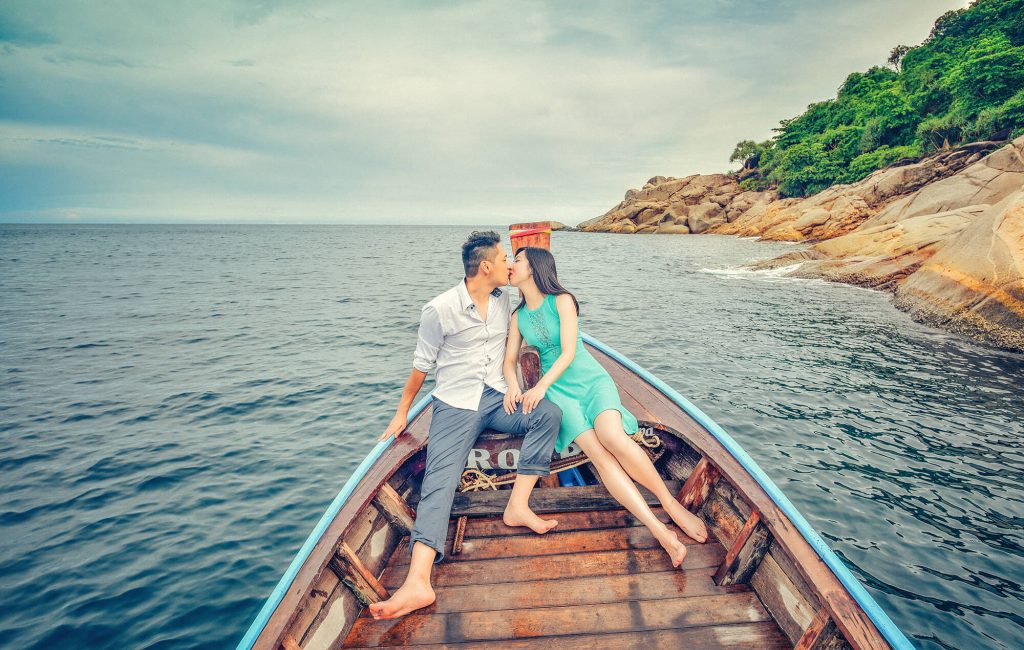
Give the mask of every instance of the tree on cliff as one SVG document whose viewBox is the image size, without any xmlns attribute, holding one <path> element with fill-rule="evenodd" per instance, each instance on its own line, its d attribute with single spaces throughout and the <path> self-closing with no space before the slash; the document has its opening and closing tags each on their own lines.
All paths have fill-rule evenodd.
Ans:
<svg viewBox="0 0 1024 650">
<path fill-rule="evenodd" d="M 749 140 L 745 140 L 738 143 L 735 148 L 729 159 L 730 163 L 739 161 L 743 163 L 743 167 L 748 169 L 757 167 L 759 155 L 758 146 L 756 142 Z"/>
<path fill-rule="evenodd" d="M 761 145 L 748 140 L 739 143 L 729 161 L 743 160 L 746 167 L 756 167 L 756 174 L 742 182 L 747 188 L 777 187 L 783 196 L 808 196 L 835 184 L 854 182 L 903 158 L 917 157 L 939 148 L 971 141 L 1012 138 L 1024 133 L 1024 0 L 977 0 L 968 7 L 948 12 L 937 19 L 928 38 L 919 47 L 896 46 L 887 59 L 892 68 L 878 67 L 850 74 L 839 88 L 835 98 L 811 104 L 802 115 L 781 121 L 774 137 Z"/>
<path fill-rule="evenodd" d="M 891 50 L 888 60 L 886 61 L 898 72 L 900 71 L 901 63 L 906 54 L 911 48 L 905 45 L 898 45 Z"/>
</svg>

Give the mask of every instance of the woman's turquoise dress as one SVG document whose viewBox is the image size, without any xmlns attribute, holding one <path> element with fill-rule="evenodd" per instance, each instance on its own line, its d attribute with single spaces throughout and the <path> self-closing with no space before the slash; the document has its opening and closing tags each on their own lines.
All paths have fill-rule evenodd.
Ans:
<svg viewBox="0 0 1024 650">
<path fill-rule="evenodd" d="M 568 367 L 547 391 L 545 397 L 561 408 L 562 414 L 560 430 L 555 449 L 561 454 L 580 433 L 594 428 L 594 421 L 599 414 L 612 408 L 620 412 L 625 432 L 631 435 L 638 431 L 638 423 L 635 417 L 622 406 L 616 385 L 608 373 L 586 349 L 578 329 L 575 357 Z M 518 311 L 518 329 L 527 344 L 534 346 L 539 350 L 542 375 L 548 371 L 561 353 L 560 332 L 560 320 L 554 295 L 546 295 L 541 305 L 536 310 L 528 310 L 525 305 Z"/>
</svg>

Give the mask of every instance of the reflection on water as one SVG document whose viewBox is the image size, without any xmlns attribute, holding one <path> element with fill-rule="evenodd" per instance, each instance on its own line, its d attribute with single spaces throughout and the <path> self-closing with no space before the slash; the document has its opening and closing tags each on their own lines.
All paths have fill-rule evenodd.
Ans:
<svg viewBox="0 0 1024 650">
<path fill-rule="evenodd" d="M 469 229 L 402 227 L 1 227 L 0 242 L 0 481 L 5 497 L 0 514 L 0 635 L 14 647 L 225 647 L 236 642 L 327 504 L 387 424 L 410 366 L 420 305 L 460 279 L 458 248 Z M 1022 452 L 1024 359 L 978 347 L 908 321 L 878 292 L 739 269 L 743 263 L 793 247 L 715 236 L 626 236 L 556 233 L 553 242 L 562 280 L 582 301 L 582 327 L 661 377 L 712 416 L 745 447 L 865 584 L 900 627 L 922 648 L 1022 647 L 1024 571 L 1024 456 Z"/>
</svg>

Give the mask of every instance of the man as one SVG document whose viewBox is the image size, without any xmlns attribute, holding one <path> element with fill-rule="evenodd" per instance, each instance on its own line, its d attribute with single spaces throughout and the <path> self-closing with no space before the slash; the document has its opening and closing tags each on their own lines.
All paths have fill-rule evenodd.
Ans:
<svg viewBox="0 0 1024 650">
<path fill-rule="evenodd" d="M 427 460 L 415 523 L 410 540 L 412 558 L 406 580 L 389 600 L 369 605 L 372 616 L 381 619 L 395 618 L 435 602 L 430 580 L 432 565 L 443 558 L 452 502 L 469 454 L 480 433 L 487 428 L 524 435 L 517 475 L 502 519 L 509 526 L 526 526 L 542 535 L 557 525 L 557 521 L 540 519 L 528 506 L 528 497 L 538 478 L 550 473 L 550 461 L 560 424 L 561 410 L 545 398 L 528 414 L 519 406 L 510 414 L 502 406 L 507 387 L 502 371 L 507 332 L 512 309 L 508 293 L 501 288 L 507 285 L 510 272 L 508 257 L 496 232 L 473 232 L 461 249 L 466 278 L 423 307 L 413 366 L 394 417 L 380 439 L 403 434 L 409 410 L 429 371 L 434 370 L 436 383 L 427 448 Z"/>
</svg>

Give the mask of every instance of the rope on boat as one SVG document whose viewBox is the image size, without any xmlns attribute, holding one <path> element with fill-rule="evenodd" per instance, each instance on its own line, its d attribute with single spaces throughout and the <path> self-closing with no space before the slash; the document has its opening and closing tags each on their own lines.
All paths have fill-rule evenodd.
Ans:
<svg viewBox="0 0 1024 650">
<path fill-rule="evenodd" d="M 470 492 L 482 490 L 497 490 L 499 485 L 512 481 L 504 479 L 510 475 L 514 481 L 515 474 L 509 474 L 493 477 L 477 469 L 466 469 L 462 474 L 459 486 L 459 492 Z"/>
<path fill-rule="evenodd" d="M 647 427 L 640 427 L 635 435 L 630 436 L 633 441 L 649 450 L 656 449 L 662 446 L 661 438 L 655 433 L 653 428 Z"/>
</svg>

